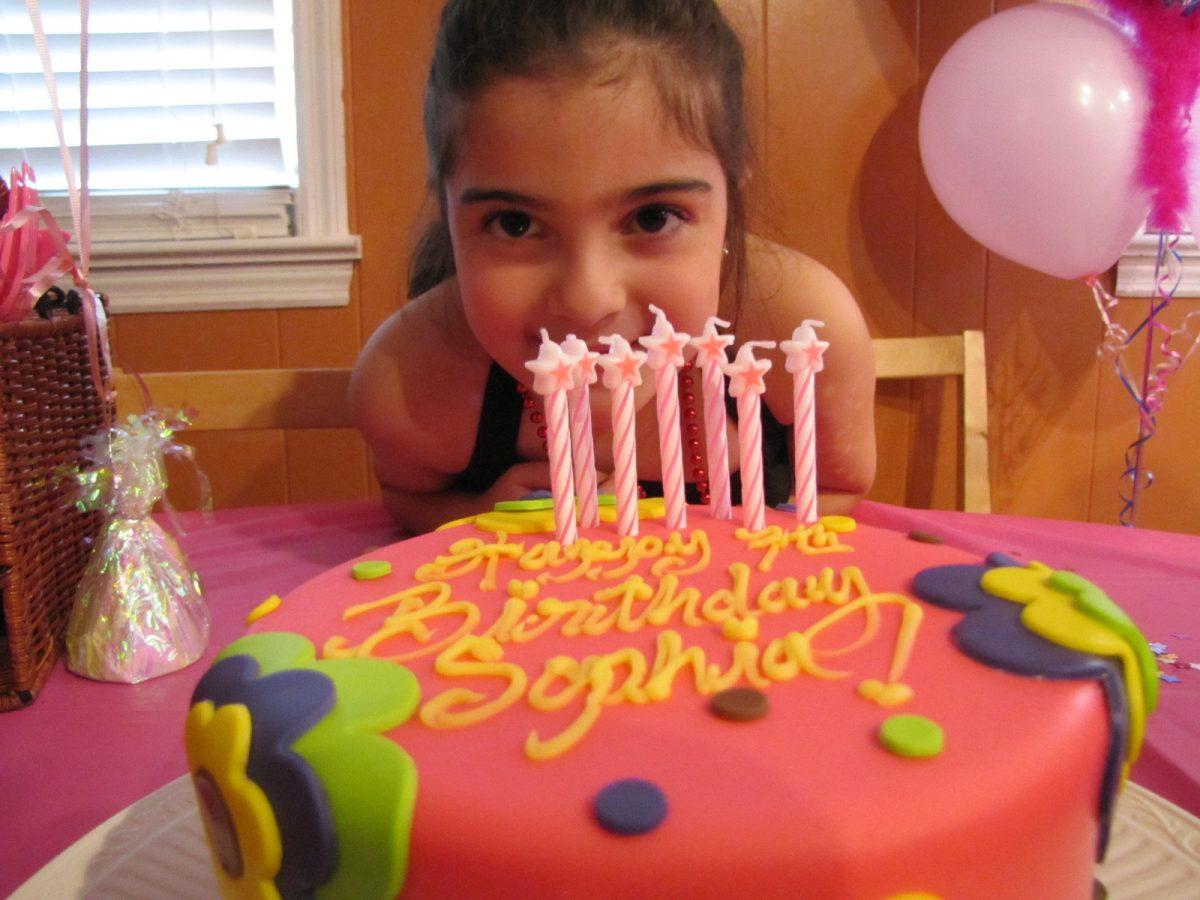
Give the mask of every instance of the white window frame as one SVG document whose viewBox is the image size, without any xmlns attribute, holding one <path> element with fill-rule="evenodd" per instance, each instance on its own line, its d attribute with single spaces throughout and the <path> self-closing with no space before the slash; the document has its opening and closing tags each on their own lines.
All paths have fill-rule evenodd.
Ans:
<svg viewBox="0 0 1200 900">
<path fill-rule="evenodd" d="M 294 0 L 293 24 L 295 41 L 299 175 L 300 186 L 295 195 L 293 235 L 288 237 L 92 242 L 89 281 L 93 288 L 109 296 L 110 313 L 166 312 L 344 306 L 349 303 L 349 287 L 354 262 L 361 258 L 361 239 L 349 233 L 343 91 L 341 4 L 327 0 Z M 135 204 L 129 215 L 145 215 Z M 60 223 L 71 229 L 69 214 Z"/>
<path fill-rule="evenodd" d="M 1148 234 L 1140 230 L 1119 260 L 1117 269 L 1116 296 L 1133 298 L 1156 296 L 1155 270 L 1159 241 L 1158 234 Z M 1183 234 L 1175 248 L 1183 260 L 1181 281 L 1173 294 L 1173 298 L 1200 298 L 1200 250 L 1192 234 Z"/>
</svg>

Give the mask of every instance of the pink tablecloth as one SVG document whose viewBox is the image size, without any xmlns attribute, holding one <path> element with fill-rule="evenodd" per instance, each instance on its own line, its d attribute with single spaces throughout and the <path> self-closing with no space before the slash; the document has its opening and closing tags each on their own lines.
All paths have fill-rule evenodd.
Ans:
<svg viewBox="0 0 1200 900">
<path fill-rule="evenodd" d="M 185 772 L 181 733 L 189 693 L 216 651 L 242 632 L 245 614 L 271 593 L 283 593 L 333 565 L 394 539 L 396 533 L 382 508 L 373 502 L 318 506 L 232 510 L 219 513 L 211 524 L 186 514 L 185 549 L 202 578 L 215 622 L 209 652 L 202 662 L 176 674 L 134 686 L 95 683 L 68 673 L 60 663 L 35 703 L 26 709 L 0 714 L 0 896 L 5 896 L 71 843 L 115 813 Z M 1184 662 L 1200 662 L 1200 537 L 1040 519 L 912 510 L 864 502 L 856 515 L 862 522 L 903 530 L 918 529 L 935 533 L 950 543 L 981 554 L 996 550 L 1073 569 L 1104 586 L 1141 625 L 1149 640 L 1163 643 Z M 1159 710 L 1150 722 L 1146 746 L 1132 773 L 1135 781 L 1195 814 L 1200 814 L 1200 671 L 1163 664 L 1161 668 L 1181 681 L 1164 684 Z"/>
</svg>

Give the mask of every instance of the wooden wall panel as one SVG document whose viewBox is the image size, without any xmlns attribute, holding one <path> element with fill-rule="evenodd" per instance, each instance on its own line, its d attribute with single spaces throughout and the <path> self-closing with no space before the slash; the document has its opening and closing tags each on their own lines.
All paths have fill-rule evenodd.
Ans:
<svg viewBox="0 0 1200 900">
<path fill-rule="evenodd" d="M 747 106 L 759 162 L 750 182 L 751 220 L 757 232 L 810 253 L 840 276 L 858 298 L 874 337 L 984 329 L 988 348 L 993 500 L 995 512 L 1116 522 L 1122 452 L 1136 434 L 1136 415 L 1110 368 L 1096 360 L 1100 323 L 1087 288 L 1023 269 L 983 250 L 944 213 L 921 170 L 916 136 L 921 92 L 943 53 L 975 23 L 1022 0 L 718 0 L 744 38 L 748 61 Z M 349 308 L 332 310 L 121 316 L 114 323 L 114 347 L 121 366 L 142 371 L 348 364 L 371 331 L 403 301 L 410 248 L 428 211 L 420 106 L 425 72 L 441 0 L 343 0 L 349 193 L 352 229 L 363 238 L 364 255 L 354 274 Z M 197 435 L 193 438 L 221 505 L 378 496 L 360 439 L 352 432 L 245 432 Z M 881 464 L 873 498 L 916 506 L 952 507 L 958 504 L 957 396 L 946 384 L 881 386 L 876 407 Z M 1172 382 L 1158 432 L 1146 455 L 1158 482 L 1143 494 L 1139 525 L 1200 532 L 1200 481 L 1193 473 L 1194 448 L 1200 443 L 1200 353 Z M 1181 301 L 1171 311 L 1175 321 L 1196 302 Z M 1126 300 L 1121 314 L 1135 317 L 1139 306 Z M 176 491 L 186 496 L 189 482 L 182 473 Z"/>
<path fill-rule="evenodd" d="M 348 132 L 353 147 L 352 170 L 354 205 L 352 224 L 363 241 L 363 258 L 359 267 L 357 299 L 361 331 L 364 338 L 404 302 L 409 252 L 419 231 L 420 210 L 428 203 L 421 109 L 424 81 L 433 43 L 440 0 L 355 0 L 343 4 L 349 35 L 346 55 Z"/>
</svg>

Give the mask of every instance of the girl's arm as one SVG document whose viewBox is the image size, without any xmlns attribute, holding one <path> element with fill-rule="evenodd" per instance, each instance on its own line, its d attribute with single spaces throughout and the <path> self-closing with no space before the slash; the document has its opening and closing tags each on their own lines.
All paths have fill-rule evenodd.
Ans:
<svg viewBox="0 0 1200 900">
<path fill-rule="evenodd" d="M 457 474 L 467 467 L 475 442 L 490 359 L 479 350 L 464 323 L 460 323 L 444 286 L 410 302 L 377 330 L 363 349 L 352 373 L 349 400 L 353 416 L 368 446 L 385 505 L 406 535 L 427 532 L 448 521 L 490 510 L 498 499 L 514 499 L 532 490 L 549 488 L 546 463 L 519 464 L 508 471 L 486 492 L 479 494 L 451 488 Z"/>
<path fill-rule="evenodd" d="M 872 344 L 858 305 L 843 283 L 831 271 L 801 253 L 756 239 L 750 243 L 750 288 L 748 300 L 743 304 L 738 331 L 758 339 L 781 340 L 791 337 L 793 329 L 807 318 L 825 322 L 817 334 L 830 345 L 824 356 L 824 369 L 816 377 L 817 475 L 820 513 L 825 514 L 847 514 L 865 495 L 874 481 L 876 466 L 874 415 L 875 371 Z M 767 375 L 765 401 L 780 423 L 793 423 L 792 377 L 776 354 L 775 364 Z"/>
</svg>

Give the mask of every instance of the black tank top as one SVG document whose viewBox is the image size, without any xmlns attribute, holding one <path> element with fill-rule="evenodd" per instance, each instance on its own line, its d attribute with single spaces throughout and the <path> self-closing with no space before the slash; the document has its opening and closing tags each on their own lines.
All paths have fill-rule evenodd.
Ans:
<svg viewBox="0 0 1200 900">
<path fill-rule="evenodd" d="M 492 363 L 488 374 L 475 444 L 471 458 L 466 468 L 456 476 L 451 487 L 480 494 L 491 487 L 505 471 L 522 460 L 517 451 L 517 442 L 523 407 L 516 380 L 498 364 Z M 764 404 L 762 408 L 764 491 L 767 505 L 774 506 L 787 502 L 793 488 L 793 469 L 787 447 L 787 427 L 778 422 Z M 731 475 L 732 502 L 736 505 L 741 503 L 740 478 L 736 472 Z M 640 481 L 648 496 L 662 496 L 661 481 Z M 700 504 L 700 494 L 694 483 L 686 484 L 687 503 Z M 727 395 L 727 407 L 731 418 L 736 421 L 736 401 Z"/>
</svg>

